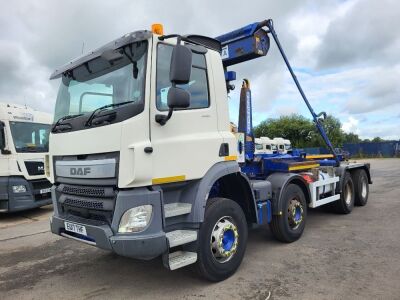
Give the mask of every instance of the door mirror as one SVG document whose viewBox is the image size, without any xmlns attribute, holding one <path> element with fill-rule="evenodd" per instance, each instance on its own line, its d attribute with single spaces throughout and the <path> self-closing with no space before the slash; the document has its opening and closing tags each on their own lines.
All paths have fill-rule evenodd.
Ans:
<svg viewBox="0 0 400 300">
<path fill-rule="evenodd" d="M 164 115 L 158 114 L 155 117 L 156 122 L 164 126 L 171 117 L 174 109 L 184 108 L 188 108 L 190 105 L 190 93 L 184 89 L 176 87 L 177 84 L 188 84 L 190 80 L 191 75 L 192 63 L 192 51 L 187 47 L 178 43 L 173 49 L 171 57 L 169 78 L 172 85 L 168 91 L 167 100 L 167 104 L 169 108 L 168 115 Z"/>
<path fill-rule="evenodd" d="M 5 126 L 3 122 L 0 122 L 0 148 L 1 154 L 11 154 L 11 152 L 10 151 L 5 149 L 6 145 L 5 140 L 5 135 L 4 126 Z"/>
<path fill-rule="evenodd" d="M 171 83 L 176 84 L 187 84 L 190 80 L 192 64 L 192 52 L 188 47 L 179 44 L 174 47 L 171 58 L 170 69 L 170 73 L 169 75 Z"/>
<path fill-rule="evenodd" d="M 190 93 L 185 90 L 181 88 L 176 87 L 172 87 L 168 89 L 167 103 L 169 108 L 171 109 L 188 108 L 190 105 Z"/>
</svg>

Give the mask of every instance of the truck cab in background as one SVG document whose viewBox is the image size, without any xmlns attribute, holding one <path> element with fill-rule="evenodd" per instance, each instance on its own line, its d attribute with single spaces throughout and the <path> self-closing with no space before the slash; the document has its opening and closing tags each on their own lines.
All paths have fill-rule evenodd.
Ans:
<svg viewBox="0 0 400 300">
<path fill-rule="evenodd" d="M 261 137 L 259 138 L 255 138 L 255 154 L 274 154 L 278 153 L 278 150 L 276 142 L 274 140 L 267 137 Z"/>
<path fill-rule="evenodd" d="M 289 153 L 292 149 L 290 140 L 281 138 L 282 137 L 276 137 L 272 140 L 276 143 L 277 147 L 279 153 L 285 154 Z"/>
<path fill-rule="evenodd" d="M 28 107 L 14 104 L 0 103 L 0 147 L 1 151 L 0 156 L 0 213 L 25 210 L 47 205 L 51 203 L 50 182 L 45 178 L 44 163 L 44 158 L 48 151 L 48 139 L 52 118 L 50 114 L 36 111 Z"/>
</svg>

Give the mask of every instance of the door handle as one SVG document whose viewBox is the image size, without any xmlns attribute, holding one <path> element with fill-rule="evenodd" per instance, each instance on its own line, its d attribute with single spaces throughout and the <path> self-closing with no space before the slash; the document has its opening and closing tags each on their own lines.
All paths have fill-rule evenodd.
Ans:
<svg viewBox="0 0 400 300">
<path fill-rule="evenodd" d="M 144 150 L 145 153 L 150 154 L 153 152 L 153 148 L 151 147 L 145 147 Z"/>
</svg>

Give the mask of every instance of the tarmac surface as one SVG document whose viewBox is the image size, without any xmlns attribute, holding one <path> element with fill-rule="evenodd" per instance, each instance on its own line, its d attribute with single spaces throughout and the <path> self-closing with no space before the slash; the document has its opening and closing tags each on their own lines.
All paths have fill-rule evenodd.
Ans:
<svg viewBox="0 0 400 300">
<path fill-rule="evenodd" d="M 234 276 L 220 283 L 210 283 L 199 278 L 191 266 L 171 272 L 164 268 L 160 259 L 147 262 L 124 258 L 88 245 L 54 235 L 49 232 L 49 218 L 51 214 L 51 206 L 27 212 L 0 216 L 0 299 L 263 299 L 400 299 L 400 159 L 376 159 L 370 160 L 374 184 L 370 186 L 369 203 L 364 207 L 356 207 L 350 215 L 337 215 L 322 209 L 310 210 L 305 231 L 301 239 L 293 244 L 282 244 L 273 239 L 268 227 L 260 227 L 250 230 L 247 250 L 241 266 Z"/>
</svg>

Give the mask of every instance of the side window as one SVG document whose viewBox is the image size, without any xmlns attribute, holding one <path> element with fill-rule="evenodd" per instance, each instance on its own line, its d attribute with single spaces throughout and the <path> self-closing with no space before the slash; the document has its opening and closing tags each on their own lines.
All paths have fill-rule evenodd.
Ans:
<svg viewBox="0 0 400 300">
<path fill-rule="evenodd" d="M 0 149 L 4 149 L 5 147 L 5 138 L 4 125 L 3 127 L 1 123 L 0 125 Z"/>
<path fill-rule="evenodd" d="M 191 77 L 189 83 L 184 85 L 177 85 L 177 86 L 186 90 L 191 94 L 191 103 L 188 109 L 192 109 L 205 108 L 209 107 L 209 98 L 207 76 L 206 64 L 204 55 L 193 53 Z M 172 86 L 169 80 L 170 64 L 173 46 L 160 43 L 158 44 L 157 61 L 156 105 L 158 110 L 163 111 L 168 110 L 167 101 L 168 90 Z"/>
<path fill-rule="evenodd" d="M 266 145 L 266 149 L 269 150 L 271 150 L 271 145 Z"/>
</svg>

